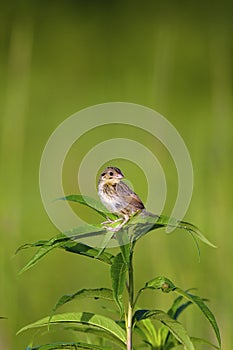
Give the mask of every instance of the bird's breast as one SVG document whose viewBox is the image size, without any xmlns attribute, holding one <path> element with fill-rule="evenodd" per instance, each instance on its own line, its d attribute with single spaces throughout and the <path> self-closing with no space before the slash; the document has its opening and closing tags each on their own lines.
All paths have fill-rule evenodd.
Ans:
<svg viewBox="0 0 233 350">
<path fill-rule="evenodd" d="M 111 185 L 107 184 L 99 184 L 98 189 L 98 193 L 103 204 L 110 212 L 119 213 L 123 205 L 122 200 L 117 193 L 116 184 Z"/>
</svg>

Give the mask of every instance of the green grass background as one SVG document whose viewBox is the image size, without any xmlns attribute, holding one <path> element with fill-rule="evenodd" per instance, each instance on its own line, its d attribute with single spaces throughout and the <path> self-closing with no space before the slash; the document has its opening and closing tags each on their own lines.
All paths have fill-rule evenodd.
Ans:
<svg viewBox="0 0 233 350">
<path fill-rule="evenodd" d="M 1 112 L 0 131 L 0 209 L 1 219 L 0 252 L 0 316 L 6 316 L 7 320 L 0 320 L 0 350 L 24 349 L 33 334 L 29 332 L 16 337 L 15 333 L 19 328 L 48 314 L 59 296 L 82 288 L 110 286 L 109 270 L 101 263 L 60 251 L 54 251 L 35 267 L 18 278 L 17 273 L 32 255 L 33 251 L 26 251 L 13 258 L 15 250 L 23 243 L 51 237 L 58 233 L 44 210 L 40 196 L 38 180 L 39 163 L 44 146 L 53 130 L 70 115 L 81 109 L 95 104 L 113 101 L 123 101 L 141 104 L 154 109 L 162 114 L 175 126 L 186 142 L 193 162 L 195 181 L 192 201 L 185 219 L 197 224 L 209 239 L 218 246 L 217 250 L 201 245 L 201 260 L 199 264 L 193 242 L 180 231 L 168 236 L 161 231 L 147 235 L 138 245 L 135 259 L 136 273 L 136 287 L 142 286 L 146 281 L 162 273 L 182 288 L 197 287 L 199 294 L 210 299 L 210 306 L 217 318 L 223 339 L 224 349 L 231 349 L 233 345 L 233 305 L 232 298 L 233 228 L 232 219 L 233 201 L 232 178 L 233 131 L 232 96 L 232 5 L 225 1 L 103 1 L 52 1 L 11 1 L 0 5 L 0 108 Z M 67 158 L 64 171 L 64 182 L 68 193 L 77 191 L 76 178 L 72 172 L 73 166 L 77 167 L 83 155 L 101 140 L 126 135 L 136 136 L 133 129 L 105 127 L 85 135 Z M 169 214 L 175 199 L 177 180 L 175 167 L 167 153 L 159 143 L 143 132 L 137 138 L 158 153 L 166 174 L 169 195 L 164 214 Z M 182 319 L 193 336 L 202 336 L 214 341 L 213 332 L 199 313 L 193 307 Z M 147 190 L 145 178 L 135 164 L 118 159 L 114 163 L 121 167 L 141 197 L 145 200 Z M 142 301 L 145 307 L 167 308 L 172 297 L 148 292 Z M 64 310 L 96 310 L 103 313 L 99 302 L 68 305 Z M 72 340 L 67 333 L 51 334 L 36 339 L 36 343 L 54 340 Z M 87 208 L 81 213 L 90 223 L 98 220 Z"/>
</svg>

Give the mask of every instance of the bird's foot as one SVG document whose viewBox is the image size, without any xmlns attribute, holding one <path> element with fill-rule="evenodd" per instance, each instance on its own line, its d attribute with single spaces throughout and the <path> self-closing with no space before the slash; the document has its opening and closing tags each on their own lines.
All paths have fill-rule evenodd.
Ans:
<svg viewBox="0 0 233 350">
<path fill-rule="evenodd" d="M 115 232 L 119 231 L 122 226 L 121 225 L 115 226 L 117 227 L 113 227 L 105 225 L 103 226 L 106 230 L 110 231 Z"/>
<path fill-rule="evenodd" d="M 114 220 L 110 222 L 108 222 L 107 221 L 108 225 L 103 223 L 102 223 L 105 229 L 106 229 L 113 232 L 117 232 L 128 222 L 129 218 L 127 217 L 125 218 L 121 218 Z M 119 225 L 115 227 L 109 226 L 107 226 L 111 223 L 111 224 L 114 223 L 121 221 L 123 220 L 123 222 L 119 224 Z"/>
<path fill-rule="evenodd" d="M 100 224 L 105 225 L 109 225 L 123 220 L 122 216 L 121 218 L 120 218 L 113 220 L 109 219 L 111 218 L 106 218 L 108 219 Z"/>
</svg>

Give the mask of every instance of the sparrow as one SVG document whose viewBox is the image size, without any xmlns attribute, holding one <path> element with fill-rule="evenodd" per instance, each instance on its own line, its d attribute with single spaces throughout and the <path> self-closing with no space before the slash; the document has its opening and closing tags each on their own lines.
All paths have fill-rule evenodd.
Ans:
<svg viewBox="0 0 233 350">
<path fill-rule="evenodd" d="M 120 230 L 129 220 L 132 216 L 141 211 L 145 208 L 143 203 L 136 193 L 128 186 L 122 181 L 121 181 L 124 177 L 120 169 L 116 167 L 107 167 L 101 174 L 99 178 L 98 185 L 98 194 L 103 205 L 107 208 L 109 212 L 116 214 L 119 218 L 115 220 L 110 220 L 108 217 L 108 221 L 103 222 L 104 227 L 109 230 L 116 231 Z M 110 224 L 122 221 L 117 227 L 110 227 L 106 224 Z"/>
</svg>

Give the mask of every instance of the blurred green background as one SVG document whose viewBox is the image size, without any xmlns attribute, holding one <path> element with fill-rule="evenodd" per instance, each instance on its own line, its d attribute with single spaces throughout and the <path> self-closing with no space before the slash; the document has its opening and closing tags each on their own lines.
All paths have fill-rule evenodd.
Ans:
<svg viewBox="0 0 233 350">
<path fill-rule="evenodd" d="M 142 286 L 144 282 L 158 275 L 165 275 L 182 288 L 197 287 L 199 294 L 210 299 L 210 307 L 218 319 L 225 350 L 233 348 L 233 324 L 232 239 L 233 226 L 232 219 L 233 201 L 232 178 L 233 131 L 232 96 L 232 7 L 230 2 L 148 1 L 50 1 L 12 1 L 0 4 L 0 104 L 1 108 L 0 139 L 0 159 L 1 163 L 0 182 L 1 239 L 0 250 L 0 315 L 8 318 L 0 321 L 0 348 L 5 350 L 24 349 L 32 336 L 30 332 L 18 336 L 14 335 L 19 328 L 48 314 L 61 294 L 74 292 L 80 288 L 110 286 L 109 270 L 101 263 L 60 251 L 54 251 L 33 268 L 18 278 L 17 272 L 32 256 L 33 250 L 26 251 L 14 257 L 14 252 L 21 244 L 51 237 L 58 232 L 50 221 L 43 207 L 39 191 L 38 174 L 41 155 L 48 138 L 57 126 L 70 115 L 88 106 L 111 101 L 123 101 L 141 104 L 154 109 L 162 114 L 175 126 L 186 142 L 193 162 L 195 181 L 192 201 L 185 219 L 197 224 L 209 239 L 217 245 L 219 249 L 212 249 L 201 244 L 201 262 L 199 263 L 192 240 L 179 231 L 167 237 L 162 231 L 146 236 L 138 245 L 135 259 L 136 273 L 136 287 Z M 97 129 L 85 136 L 75 148 L 74 156 L 68 157 L 63 179 L 68 193 L 77 192 L 76 175 L 72 173 L 72 164 L 77 167 L 83 156 L 95 143 L 113 137 L 134 136 L 134 131 L 121 127 L 114 129 L 110 127 Z M 165 170 L 169 195 L 164 214 L 169 214 L 174 202 L 177 183 L 176 170 L 166 151 L 145 132 L 135 138 L 158 153 Z M 182 319 L 193 336 L 202 336 L 215 342 L 212 330 L 194 306 Z M 120 166 L 141 197 L 145 200 L 147 189 L 143 175 L 135 164 L 118 159 L 115 164 Z M 144 306 L 166 309 L 172 300 L 170 296 L 148 293 L 143 300 Z M 36 339 L 36 343 L 54 340 L 71 340 L 70 334 L 51 334 Z M 82 309 L 103 311 L 98 303 L 82 303 Z M 91 223 L 98 220 L 89 210 L 82 213 Z M 80 304 L 67 305 L 67 310 L 81 310 Z"/>
</svg>

